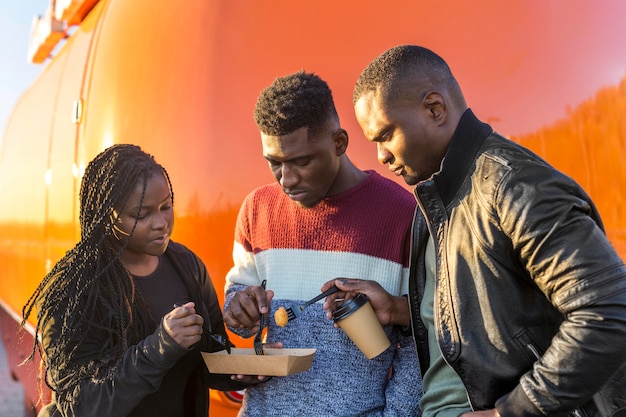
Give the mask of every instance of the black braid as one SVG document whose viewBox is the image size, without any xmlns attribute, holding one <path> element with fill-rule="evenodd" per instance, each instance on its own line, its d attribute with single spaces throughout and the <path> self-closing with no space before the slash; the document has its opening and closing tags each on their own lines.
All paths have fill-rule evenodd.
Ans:
<svg viewBox="0 0 626 417">
<path fill-rule="evenodd" d="M 95 383 L 103 381 L 113 373 L 126 350 L 147 336 L 153 326 L 144 302 L 136 293 L 132 278 L 118 257 L 128 243 L 128 237 L 118 250 L 109 242 L 118 213 L 122 212 L 131 194 L 137 186 L 142 184 L 144 194 L 147 181 L 154 173 L 164 174 L 172 191 L 171 181 L 165 169 L 155 161 L 153 157 L 134 145 L 121 144 L 112 146 L 95 157 L 87 166 L 80 186 L 80 217 L 81 239 L 48 273 L 23 308 L 22 327 L 36 306 L 37 310 L 36 335 L 54 320 L 59 334 L 50 340 L 43 355 L 36 340 L 27 361 L 33 358 L 38 350 L 45 362 L 46 368 L 57 373 L 59 381 L 64 381 L 62 386 L 50 386 L 52 390 L 65 392 L 68 400 L 78 394 L 80 381 L 87 378 Z M 89 332 L 102 332 L 104 342 L 99 351 L 87 363 L 77 363 L 75 354 Z M 137 213 L 142 210 L 143 194 Z M 130 234 L 134 232 L 137 218 Z"/>
</svg>

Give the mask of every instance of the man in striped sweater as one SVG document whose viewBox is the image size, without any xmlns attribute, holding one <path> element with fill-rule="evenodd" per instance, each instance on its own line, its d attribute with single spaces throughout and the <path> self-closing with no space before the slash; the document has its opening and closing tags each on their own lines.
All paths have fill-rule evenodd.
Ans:
<svg viewBox="0 0 626 417">
<path fill-rule="evenodd" d="M 416 201 L 406 189 L 372 171 L 362 171 L 352 164 L 346 153 L 348 134 L 341 127 L 328 84 L 315 74 L 300 71 L 277 79 L 259 95 L 255 111 L 255 120 L 261 134 L 263 154 L 278 183 L 260 187 L 247 196 L 240 210 L 236 227 L 233 253 L 234 265 L 226 279 L 224 319 L 231 330 L 244 337 L 253 336 L 259 324 L 259 313 L 270 316 L 267 343 L 281 342 L 285 348 L 317 348 L 316 356 L 309 371 L 277 378 L 247 389 L 240 416 L 419 416 L 418 404 L 422 391 L 418 364 L 412 337 L 401 328 L 389 326 L 384 329 L 392 342 L 389 349 L 369 361 L 341 329 L 334 327 L 323 309 L 323 300 L 304 310 L 301 316 L 284 327 L 277 326 L 272 317 L 276 309 L 301 303 L 319 294 L 321 285 L 334 277 L 356 277 L 376 281 L 392 295 L 402 297 L 407 291 L 410 231 Z M 259 285 L 267 279 L 267 292 Z"/>
</svg>

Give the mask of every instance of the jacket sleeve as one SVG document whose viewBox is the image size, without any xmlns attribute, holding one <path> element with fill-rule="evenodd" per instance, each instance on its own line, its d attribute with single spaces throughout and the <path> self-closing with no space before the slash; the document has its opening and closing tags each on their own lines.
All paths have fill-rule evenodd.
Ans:
<svg viewBox="0 0 626 417">
<path fill-rule="evenodd" d="M 62 416 L 67 417 L 94 415 L 101 417 L 118 417 L 128 415 L 137 404 L 147 395 L 157 390 L 164 376 L 167 372 L 187 350 L 176 343 L 165 331 L 160 324 L 156 331 L 137 344 L 128 349 L 121 360 L 116 364 L 115 369 L 111 369 L 106 377 L 101 380 L 96 380 L 89 378 L 84 378 L 75 390 L 76 399 L 69 401 L 65 399 L 73 393 L 63 392 L 63 370 L 49 369 L 47 375 L 49 384 L 55 390 L 56 406 Z M 54 337 L 55 326 L 53 321 L 44 330 L 44 347 L 46 338 Z M 99 343 L 97 338 L 87 338 L 85 347 L 88 348 L 91 343 Z M 87 349 L 82 349 L 81 360 L 89 359 Z"/>
<path fill-rule="evenodd" d="M 522 164 L 510 171 L 499 189 L 501 205 L 497 212 L 503 229 L 510 237 L 522 265 L 537 286 L 563 316 L 564 321 L 545 352 L 539 352 L 540 356 L 532 369 L 522 376 L 519 383 L 512 392 L 497 401 L 496 406 L 503 417 L 517 415 L 556 415 L 574 409 L 591 398 L 626 360 L 626 268 L 604 234 L 598 213 L 590 199 L 575 183 L 562 174 L 547 168 Z"/>
<path fill-rule="evenodd" d="M 391 375 L 385 390 L 386 405 L 385 405 L 384 416 L 394 417 L 395 416 L 418 416 L 421 414 L 419 404 L 422 394 L 421 374 L 413 337 L 404 332 L 400 328 L 394 327 L 394 331 L 398 335 L 397 344 L 393 358 Z"/>
</svg>

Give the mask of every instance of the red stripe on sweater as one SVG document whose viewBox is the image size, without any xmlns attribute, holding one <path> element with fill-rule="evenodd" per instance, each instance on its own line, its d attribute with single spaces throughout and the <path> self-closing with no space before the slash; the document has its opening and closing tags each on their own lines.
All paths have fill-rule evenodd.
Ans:
<svg viewBox="0 0 626 417">
<path fill-rule="evenodd" d="M 258 188 L 248 195 L 243 204 L 238 219 L 235 239 L 249 251 L 256 253 L 273 248 L 286 248 L 360 253 L 396 262 L 408 267 L 410 229 L 416 204 L 412 194 L 391 180 L 384 178 L 374 171 L 369 171 L 368 177 L 355 187 L 343 193 L 326 198 L 313 208 L 302 208 L 289 199 L 278 184 L 267 185 Z"/>
</svg>

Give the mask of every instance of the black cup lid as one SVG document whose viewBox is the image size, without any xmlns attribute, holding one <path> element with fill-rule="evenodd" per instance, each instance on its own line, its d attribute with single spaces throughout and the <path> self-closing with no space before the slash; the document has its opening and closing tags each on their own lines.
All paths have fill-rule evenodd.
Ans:
<svg viewBox="0 0 626 417">
<path fill-rule="evenodd" d="M 339 321 L 347 317 L 353 313 L 366 303 L 367 303 L 369 299 L 366 294 L 359 293 L 354 297 L 348 300 L 344 301 L 342 305 L 333 313 L 333 321 Z"/>
</svg>

